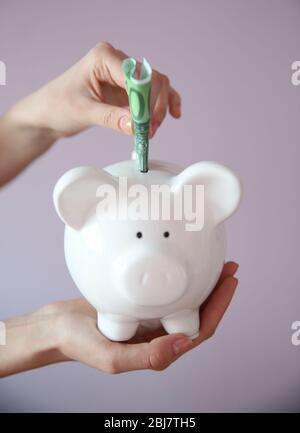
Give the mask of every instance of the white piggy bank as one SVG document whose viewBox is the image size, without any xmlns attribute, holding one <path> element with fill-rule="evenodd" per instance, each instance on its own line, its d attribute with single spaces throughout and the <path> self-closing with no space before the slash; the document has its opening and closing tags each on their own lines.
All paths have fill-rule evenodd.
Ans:
<svg viewBox="0 0 300 433">
<path fill-rule="evenodd" d="M 128 160 L 101 169 L 82 167 L 70 170 L 60 178 L 54 189 L 54 203 L 58 214 L 65 224 L 65 255 L 68 268 L 77 287 L 98 312 L 98 328 L 108 338 L 115 341 L 123 341 L 132 338 L 140 325 L 156 327 L 162 325 L 168 333 L 182 332 L 192 339 L 199 335 L 199 307 L 215 286 L 223 266 L 225 255 L 225 234 L 223 222 L 237 209 L 241 196 L 240 180 L 228 169 L 214 162 L 199 162 L 183 170 L 172 164 L 150 160 L 148 173 L 140 173 L 134 160 Z M 151 200 L 155 203 L 153 190 L 160 187 L 161 209 L 151 208 Z M 147 192 L 149 202 L 145 202 Z"/>
</svg>

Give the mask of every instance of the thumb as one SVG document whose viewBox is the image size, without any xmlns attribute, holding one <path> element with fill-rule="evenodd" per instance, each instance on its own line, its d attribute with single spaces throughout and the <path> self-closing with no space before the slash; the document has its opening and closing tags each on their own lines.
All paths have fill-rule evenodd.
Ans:
<svg viewBox="0 0 300 433">
<path fill-rule="evenodd" d="M 193 347 L 193 341 L 183 334 L 172 334 L 170 335 L 162 336 L 157 338 L 153 340 L 149 343 L 149 368 L 159 371 L 159 370 L 163 370 L 166 368 L 180 356 Z"/>
<path fill-rule="evenodd" d="M 114 354 L 114 362 L 117 371 L 128 371 L 144 369 L 150 369 L 158 371 L 165 369 L 181 355 L 193 347 L 193 342 L 183 334 L 172 334 L 159 337 L 154 339 L 149 343 L 129 344 L 115 345 L 113 346 Z"/>
<path fill-rule="evenodd" d="M 92 124 L 105 127 L 110 128 L 114 130 L 128 134 L 132 134 L 131 115 L 129 109 L 102 103 L 94 103 L 91 113 L 91 120 Z"/>
</svg>

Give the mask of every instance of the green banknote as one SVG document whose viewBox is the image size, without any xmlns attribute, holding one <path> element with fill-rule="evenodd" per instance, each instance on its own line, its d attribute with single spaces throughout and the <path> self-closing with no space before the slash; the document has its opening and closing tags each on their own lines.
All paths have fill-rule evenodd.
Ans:
<svg viewBox="0 0 300 433">
<path fill-rule="evenodd" d="M 137 158 L 139 165 L 140 172 L 148 172 L 149 137 L 150 117 L 150 105 L 151 83 L 152 69 L 148 62 L 144 58 L 141 66 L 140 77 L 136 79 L 136 61 L 132 58 L 128 58 L 123 61 L 122 67 L 125 77 L 130 109 L 133 121 L 135 148 Z"/>
</svg>

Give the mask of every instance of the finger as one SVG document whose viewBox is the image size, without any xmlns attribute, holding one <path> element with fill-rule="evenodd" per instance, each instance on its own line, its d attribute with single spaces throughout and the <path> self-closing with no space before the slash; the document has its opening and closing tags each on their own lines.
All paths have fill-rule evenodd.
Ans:
<svg viewBox="0 0 300 433">
<path fill-rule="evenodd" d="M 115 49 L 115 50 L 119 57 L 120 58 L 123 60 L 126 58 L 128 58 L 128 55 L 126 53 L 119 49 Z"/>
<path fill-rule="evenodd" d="M 169 81 L 166 77 L 162 78 L 162 83 L 160 87 L 155 89 L 153 105 L 152 117 L 151 121 L 152 127 L 152 136 L 163 121 L 166 115 L 168 107 L 169 99 Z"/>
<path fill-rule="evenodd" d="M 200 324 L 200 335 L 196 340 L 196 344 L 198 344 L 206 339 L 211 337 L 214 333 L 223 316 L 231 301 L 236 289 L 238 283 L 238 279 L 233 276 L 228 277 L 218 286 L 216 288 L 210 296 L 208 302 L 206 303 L 205 308 L 201 309 Z"/>
<path fill-rule="evenodd" d="M 193 344 L 192 340 L 182 334 L 172 334 L 156 338 L 149 343 L 132 344 L 112 343 L 111 347 L 113 360 L 114 369 L 116 372 L 120 372 L 144 369 L 150 369 L 160 371 L 166 368 L 180 356 L 191 348 Z"/>
<path fill-rule="evenodd" d="M 106 82 L 112 85 L 119 86 L 125 89 L 125 81 L 122 69 L 122 63 L 124 59 L 128 57 L 125 53 L 120 50 L 115 49 L 112 45 L 106 42 L 104 42 L 97 45 L 92 51 L 95 61 L 95 70 L 96 76 L 99 81 Z"/>
<path fill-rule="evenodd" d="M 129 109 L 127 108 L 101 103 L 93 102 L 89 114 L 90 117 L 89 122 L 93 125 L 97 125 L 113 129 L 114 130 L 128 134 L 132 134 L 132 128 L 131 117 Z"/>
<path fill-rule="evenodd" d="M 152 81 L 151 93 L 150 102 L 150 112 L 151 120 L 150 124 L 149 137 L 152 138 L 155 132 L 153 127 L 154 121 L 153 113 L 154 109 L 161 87 L 159 83 L 158 82 L 154 82 Z"/>
<path fill-rule="evenodd" d="M 172 87 L 170 87 L 169 94 L 169 111 L 171 115 L 175 118 L 177 118 L 181 117 L 181 98 L 177 91 Z"/>
<path fill-rule="evenodd" d="M 217 285 L 222 283 L 226 278 L 230 276 L 234 276 L 237 271 L 239 267 L 239 264 L 233 261 L 228 261 L 230 262 L 225 263 L 222 271 L 218 281 Z"/>
<path fill-rule="evenodd" d="M 236 262 L 231 261 L 224 264 L 223 269 L 220 276 L 218 281 L 215 286 L 215 287 L 214 291 L 227 277 L 234 276 L 239 266 Z M 205 309 L 206 304 L 210 302 L 210 295 L 201 306 L 201 309 Z"/>
</svg>

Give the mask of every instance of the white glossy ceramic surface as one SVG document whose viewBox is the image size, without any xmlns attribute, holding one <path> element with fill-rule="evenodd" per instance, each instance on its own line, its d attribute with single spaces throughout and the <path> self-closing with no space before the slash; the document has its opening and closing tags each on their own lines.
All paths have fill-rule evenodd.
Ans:
<svg viewBox="0 0 300 433">
<path fill-rule="evenodd" d="M 157 161 L 150 161 L 148 173 L 139 173 L 134 159 L 118 163 L 102 169 L 83 167 L 72 169 L 61 177 L 54 190 L 54 203 L 58 214 L 65 224 L 65 255 L 68 268 L 75 283 L 81 292 L 98 312 L 98 326 L 101 332 L 111 340 L 120 341 L 128 340 L 135 335 L 139 325 L 156 327 L 162 325 L 168 333 L 182 332 L 193 339 L 199 334 L 199 307 L 213 289 L 222 269 L 225 256 L 225 234 L 223 222 L 237 209 L 241 196 L 241 186 L 237 177 L 228 169 L 216 163 L 210 162 L 199 162 L 183 170 L 173 164 Z M 117 186 L 119 176 L 127 178 L 128 185 L 139 184 L 143 185 L 149 190 L 153 184 L 157 185 L 166 184 L 170 186 L 174 196 L 186 185 L 204 185 L 204 225 L 201 231 L 186 231 L 186 220 L 121 220 L 109 218 L 109 214 L 101 219 L 95 212 L 100 199 L 95 195 L 98 187 L 105 184 Z M 143 236 L 137 237 L 139 231 Z M 169 232 L 168 238 L 163 234 Z"/>
</svg>

